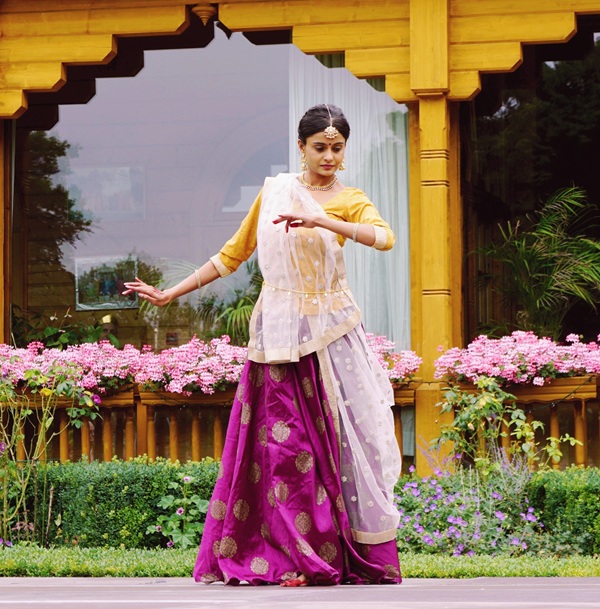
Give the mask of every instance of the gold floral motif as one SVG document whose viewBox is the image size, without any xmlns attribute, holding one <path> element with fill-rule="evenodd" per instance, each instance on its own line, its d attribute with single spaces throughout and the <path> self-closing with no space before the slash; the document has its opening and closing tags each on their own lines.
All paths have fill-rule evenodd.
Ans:
<svg viewBox="0 0 600 609">
<path fill-rule="evenodd" d="M 262 575 L 266 574 L 269 568 L 269 564 L 267 560 L 261 557 L 254 557 L 251 562 L 250 568 L 255 574 Z"/>
<path fill-rule="evenodd" d="M 298 401 L 296 397 L 293 397 L 292 400 L 293 405 L 295 409 L 295 410 L 299 411 L 299 405 Z"/>
<path fill-rule="evenodd" d="M 386 569 L 387 575 L 388 577 L 393 578 L 397 578 L 401 575 L 399 571 L 394 565 L 388 564 L 383 567 Z"/>
<path fill-rule="evenodd" d="M 275 496 L 281 503 L 285 503 L 287 501 L 289 494 L 289 489 L 287 484 L 279 480 L 275 486 Z"/>
<path fill-rule="evenodd" d="M 248 502 L 243 499 L 239 499 L 234 505 L 233 511 L 234 515 L 237 519 L 241 521 L 245 521 L 248 517 L 250 509 Z"/>
<path fill-rule="evenodd" d="M 283 381 L 287 373 L 287 367 L 283 365 L 274 364 L 269 366 L 269 373 L 272 380 L 276 382 L 280 382 Z"/>
<path fill-rule="evenodd" d="M 289 571 L 289 572 L 284 573 L 281 578 L 281 581 L 285 582 L 286 581 L 290 580 L 295 579 L 298 577 L 298 573 L 296 572 Z"/>
<path fill-rule="evenodd" d="M 309 556 L 313 554 L 313 551 L 311 547 L 305 540 L 301 538 L 297 538 L 296 541 L 296 546 L 298 551 L 302 554 L 306 556 Z"/>
<path fill-rule="evenodd" d="M 249 424 L 251 419 L 252 411 L 250 406 L 247 402 L 242 405 L 241 416 L 241 423 L 245 425 Z"/>
<path fill-rule="evenodd" d="M 245 385 L 242 383 L 238 383 L 238 386 L 236 392 L 236 399 L 241 402 L 243 402 L 244 398 L 245 390 Z"/>
<path fill-rule="evenodd" d="M 268 541 L 271 539 L 271 535 L 270 530 L 267 524 L 263 523 L 260 530 L 261 531 L 261 535 L 264 539 Z"/>
<path fill-rule="evenodd" d="M 252 363 L 249 374 L 249 378 L 252 384 L 256 387 L 261 387 L 264 383 L 264 370 L 261 364 Z"/>
<path fill-rule="evenodd" d="M 283 545 L 281 545 L 280 548 L 285 555 L 289 558 L 291 558 L 291 554 L 289 549 L 287 546 Z"/>
<path fill-rule="evenodd" d="M 345 507 L 344 500 L 342 494 L 340 494 L 336 499 L 336 506 L 339 512 L 345 512 Z"/>
<path fill-rule="evenodd" d="M 313 468 L 314 462 L 313 456 L 309 452 L 305 451 L 301 451 L 296 458 L 295 463 L 297 469 L 301 473 L 305 474 Z"/>
<path fill-rule="evenodd" d="M 312 521 L 309 515 L 305 512 L 300 512 L 295 518 L 295 526 L 297 531 L 302 535 L 306 535 L 310 530 L 312 526 Z"/>
<path fill-rule="evenodd" d="M 256 462 L 252 462 L 249 467 L 248 476 L 249 481 L 255 484 L 259 482 L 261 478 L 262 474 L 260 466 Z"/>
<path fill-rule="evenodd" d="M 315 422 L 317 430 L 319 434 L 323 434 L 324 433 L 326 428 L 325 426 L 325 422 L 323 418 L 323 417 L 318 416 Z"/>
<path fill-rule="evenodd" d="M 327 399 L 323 399 L 322 404 L 324 414 L 328 417 L 329 417 L 331 413 L 331 409 L 329 403 Z"/>
<path fill-rule="evenodd" d="M 331 564 L 337 555 L 337 550 L 334 544 L 330 542 L 326 542 L 319 548 L 319 555 L 326 563 Z"/>
<path fill-rule="evenodd" d="M 275 497 L 274 490 L 273 488 L 269 488 L 267 495 L 267 498 L 269 503 L 272 507 L 276 507 L 276 501 Z"/>
<path fill-rule="evenodd" d="M 228 558 L 232 558 L 237 552 L 237 544 L 233 538 L 228 536 L 222 538 L 220 545 L 220 552 L 223 557 Z"/>
<path fill-rule="evenodd" d="M 264 425 L 259 428 L 258 433 L 258 439 L 260 444 L 264 447 L 266 447 L 268 442 L 267 431 L 267 427 L 268 426 Z"/>
<path fill-rule="evenodd" d="M 202 574 L 200 579 L 202 583 L 208 583 L 206 584 L 213 583 L 219 581 L 219 578 L 215 575 L 211 573 L 205 573 L 203 574 Z"/>
<path fill-rule="evenodd" d="M 217 540 L 213 543 L 213 545 L 212 547 L 214 556 L 217 558 L 219 557 L 220 549 L 220 542 L 221 541 Z"/>
<path fill-rule="evenodd" d="M 322 505 L 325 501 L 327 497 L 327 494 L 325 488 L 321 485 L 320 484 L 317 488 L 316 495 L 316 499 L 317 505 Z"/>
<path fill-rule="evenodd" d="M 288 439 L 290 435 L 290 429 L 288 425 L 284 421 L 280 420 L 273 425 L 272 432 L 273 437 L 277 442 L 282 443 Z"/>
<path fill-rule="evenodd" d="M 302 381 L 302 385 L 304 394 L 306 398 L 313 398 L 314 396 L 314 387 L 312 379 L 309 377 L 305 377 Z"/>
<path fill-rule="evenodd" d="M 217 499 L 213 501 L 210 507 L 210 512 L 212 517 L 216 520 L 224 520 L 226 513 L 226 504 L 222 501 Z"/>
<path fill-rule="evenodd" d="M 339 524 L 339 522 L 336 516 L 335 515 L 332 519 L 332 520 L 334 527 L 335 530 L 338 535 L 341 535 L 341 530 Z"/>
<path fill-rule="evenodd" d="M 224 469 L 222 463 L 222 461 L 219 465 L 217 476 L 217 479 L 221 479 L 223 477 L 224 473 Z"/>
<path fill-rule="evenodd" d="M 360 544 L 360 552 L 363 557 L 367 558 L 370 556 L 371 550 L 371 546 L 367 544 Z"/>
<path fill-rule="evenodd" d="M 337 473 L 337 469 L 334 458 L 332 453 L 329 453 L 328 457 L 329 459 L 330 466 L 332 470 L 332 471 L 335 475 Z"/>
</svg>

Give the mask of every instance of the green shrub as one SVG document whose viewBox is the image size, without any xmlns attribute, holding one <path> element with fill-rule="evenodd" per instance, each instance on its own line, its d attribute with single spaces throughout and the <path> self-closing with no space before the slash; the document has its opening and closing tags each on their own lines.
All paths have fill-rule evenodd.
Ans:
<svg viewBox="0 0 600 609">
<path fill-rule="evenodd" d="M 183 475 L 191 477 L 190 491 L 202 499 L 209 500 L 216 480 L 218 464 L 211 459 L 183 464 L 175 463 L 162 459 L 150 461 L 146 458 L 138 458 L 126 462 L 117 460 L 109 462 L 84 462 L 38 466 L 36 486 L 37 493 L 29 497 L 30 514 L 36 513 L 37 541 L 44 544 L 66 544 L 89 547 L 153 548 L 166 545 L 167 539 L 159 533 L 147 533 L 167 512 L 159 505 L 162 499 L 173 492 L 172 483 L 177 482 Z"/>
<path fill-rule="evenodd" d="M 558 555 L 575 552 L 589 555 L 600 554 L 600 470 L 596 468 L 580 468 L 573 466 L 563 471 L 544 471 L 535 474 L 528 485 L 528 495 L 532 505 L 538 510 L 549 535 L 555 545 L 551 550 Z"/>
</svg>

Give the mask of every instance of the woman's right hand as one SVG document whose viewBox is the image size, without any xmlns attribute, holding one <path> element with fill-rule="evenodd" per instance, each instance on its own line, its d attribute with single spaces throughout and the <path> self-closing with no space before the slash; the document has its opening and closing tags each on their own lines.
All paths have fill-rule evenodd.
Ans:
<svg viewBox="0 0 600 609">
<path fill-rule="evenodd" d="M 135 281 L 129 282 L 125 282 L 124 284 L 127 289 L 123 293 L 123 295 L 128 295 L 132 293 L 137 293 L 140 298 L 147 301 L 156 306 L 161 307 L 170 303 L 172 299 L 170 298 L 168 290 L 159 290 L 158 288 L 149 285 L 136 277 Z"/>
</svg>

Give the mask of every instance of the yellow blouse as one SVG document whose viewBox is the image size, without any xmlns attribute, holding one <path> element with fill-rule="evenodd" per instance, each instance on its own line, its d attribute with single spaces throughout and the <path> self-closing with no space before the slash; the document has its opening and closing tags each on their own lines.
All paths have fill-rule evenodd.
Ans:
<svg viewBox="0 0 600 609">
<path fill-rule="evenodd" d="M 362 191 L 356 188 L 346 187 L 322 206 L 327 215 L 334 219 L 354 223 L 369 224 L 375 227 L 376 242 L 372 247 L 383 251 L 391 249 L 395 242 L 395 236 L 388 224 L 382 219 L 374 205 Z M 262 189 L 239 228 L 232 238 L 228 240 L 217 255 L 213 256 L 211 260 L 222 277 L 236 271 L 241 264 L 249 259 L 256 248 L 257 240 L 257 230 L 261 205 Z M 340 246 L 344 245 L 346 238 L 340 235 L 336 235 Z"/>
</svg>

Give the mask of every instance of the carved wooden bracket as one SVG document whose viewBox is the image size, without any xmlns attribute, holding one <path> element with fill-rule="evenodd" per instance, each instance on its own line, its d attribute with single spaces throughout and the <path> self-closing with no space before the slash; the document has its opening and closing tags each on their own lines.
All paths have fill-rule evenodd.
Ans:
<svg viewBox="0 0 600 609">
<path fill-rule="evenodd" d="M 212 18 L 216 18 L 218 12 L 216 6 L 208 3 L 204 3 L 202 4 L 198 4 L 192 7 L 192 12 L 199 17 L 205 27 Z"/>
</svg>

